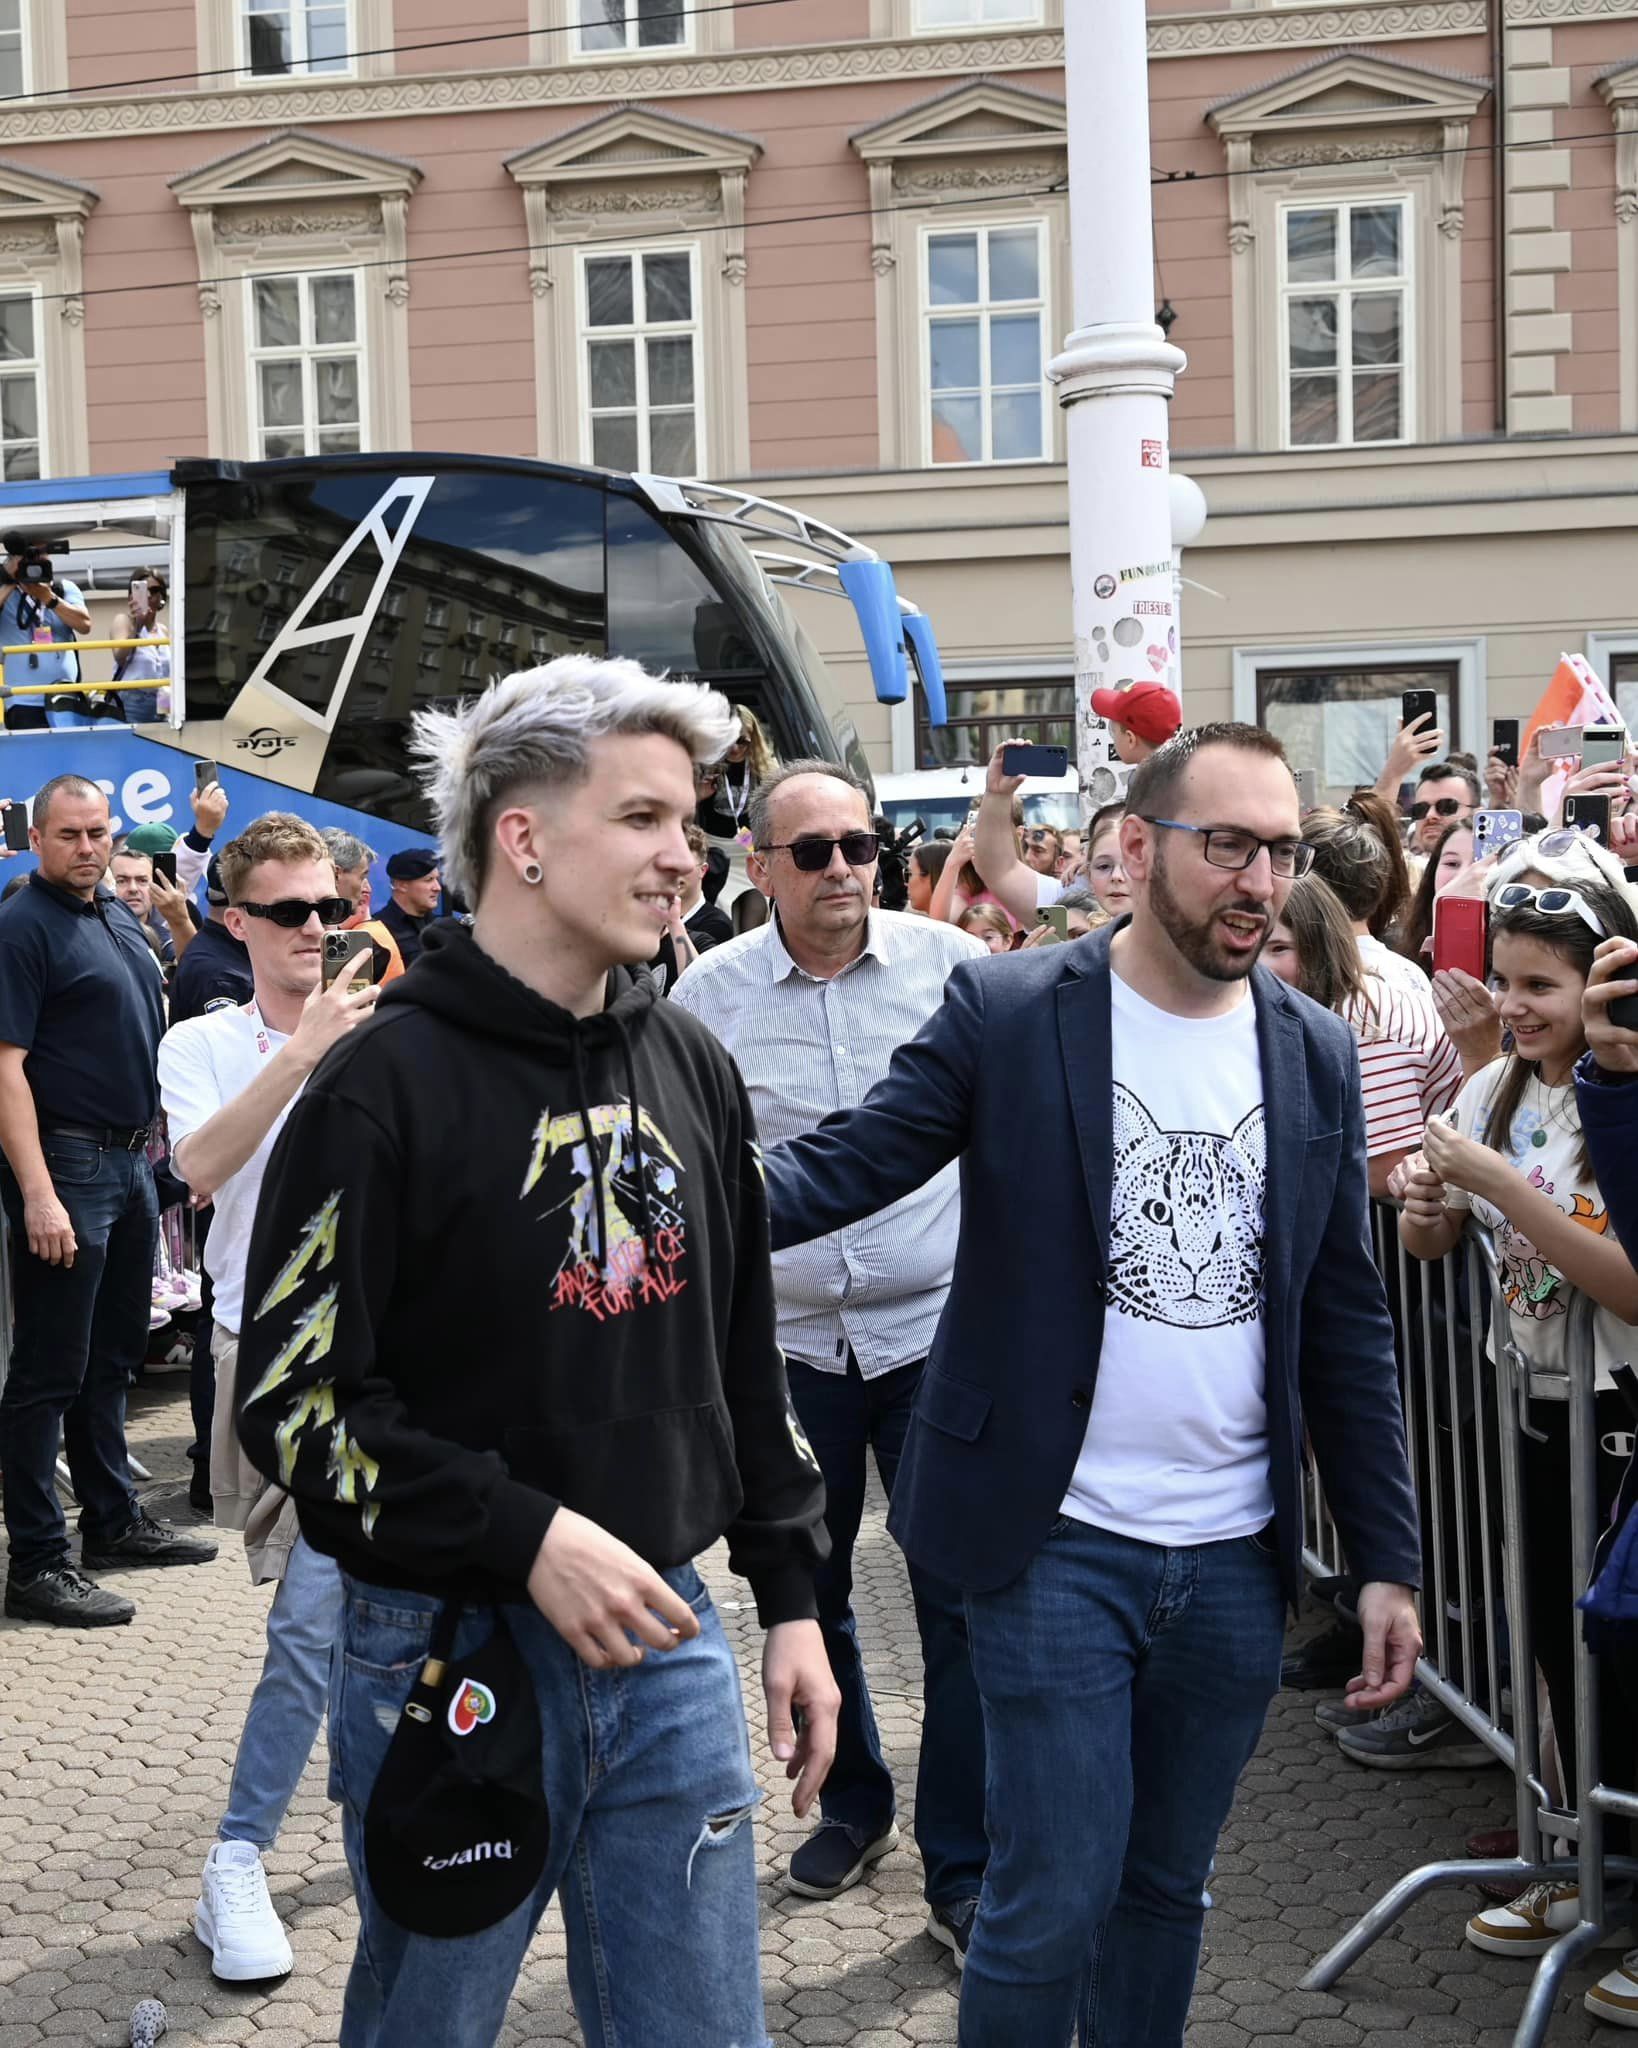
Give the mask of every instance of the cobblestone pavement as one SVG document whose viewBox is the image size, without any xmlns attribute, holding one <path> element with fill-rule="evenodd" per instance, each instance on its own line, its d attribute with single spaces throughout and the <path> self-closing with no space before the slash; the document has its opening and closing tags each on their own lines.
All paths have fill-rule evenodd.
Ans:
<svg viewBox="0 0 1638 2048">
<path fill-rule="evenodd" d="M 139 1617 L 130 1628 L 81 1635 L 0 1621 L 0 2048 L 127 2043 L 130 2008 L 145 1995 L 164 1999 L 177 2045 L 236 2042 L 284 2048 L 334 2042 L 355 1927 L 337 1820 L 324 1797 L 323 1759 L 314 1759 L 268 1867 L 274 1895 L 291 1931 L 297 1969 L 281 1987 L 245 1989 L 215 1985 L 189 1927 L 199 1868 L 219 1814 L 246 1702 L 260 1664 L 267 1593 L 252 1591 L 235 1538 L 213 1567 L 127 1576 Z M 1481 1956 L 1460 1941 L 1473 1894 L 1449 1892 L 1417 1907 L 1329 1997 L 1293 1989 L 1306 1966 L 1397 1874 L 1432 1855 L 1458 1854 L 1469 1829 L 1505 1820 L 1508 1786 L 1500 1773 L 1371 1774 L 1344 1763 L 1311 1722 L 1307 1697 L 1279 1701 L 1226 1831 L 1216 1874 L 1189 2048 L 1292 2042 L 1323 2048 L 1405 2048 L 1405 2042 L 1499 2048 L 1510 2041 L 1529 1967 Z M 765 1970 L 770 2030 L 778 2043 L 877 2048 L 955 2041 L 954 1971 L 923 1930 L 918 1861 L 909 1839 L 866 1883 L 832 1904 L 793 1900 L 776 1877 L 803 1834 L 759 1736 L 757 1759 L 769 1797 L 760 1822 Z M 857 1569 L 860 1622 L 883 1738 L 908 1810 L 919 1723 L 918 1653 L 902 1565 L 882 1526 L 878 1503 L 867 1518 Z M 551 1914 L 517 1988 L 506 2043 L 577 2044 L 564 1981 L 562 1937 Z M 133 1399 L 131 1440 L 160 1482 L 176 1487 L 187 1436 L 185 1385 L 177 1378 Z M 754 1618 L 719 1555 L 705 1561 L 751 1688 L 756 1666 Z M 1595 2038 L 1579 1995 L 1596 1972 L 1583 1969 L 1562 2001 L 1549 2038 L 1556 2045 Z"/>
</svg>

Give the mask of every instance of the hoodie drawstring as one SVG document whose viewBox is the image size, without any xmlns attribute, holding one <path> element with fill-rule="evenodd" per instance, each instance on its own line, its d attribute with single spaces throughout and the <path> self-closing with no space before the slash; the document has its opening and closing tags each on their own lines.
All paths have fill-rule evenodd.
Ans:
<svg viewBox="0 0 1638 2048">
<path fill-rule="evenodd" d="M 603 1178 L 600 1151 L 594 1134 L 584 1050 L 580 1032 L 571 1031 L 571 1040 L 578 1107 L 587 1150 L 593 1190 L 598 1274 L 601 1280 L 607 1285 L 608 1269 Z"/>
<path fill-rule="evenodd" d="M 658 1272 L 658 1259 L 647 1178 L 634 1055 L 629 1036 L 619 1018 L 610 1018 L 610 1025 L 620 1044 L 623 1057 L 629 1104 L 641 1233 L 646 1265 L 650 1272 Z"/>
</svg>

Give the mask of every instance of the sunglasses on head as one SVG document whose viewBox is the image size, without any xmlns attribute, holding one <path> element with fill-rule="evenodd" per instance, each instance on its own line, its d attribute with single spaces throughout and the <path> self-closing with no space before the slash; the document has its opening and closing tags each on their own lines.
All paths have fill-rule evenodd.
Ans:
<svg viewBox="0 0 1638 2048">
<path fill-rule="evenodd" d="M 881 851 L 879 840 L 873 832 L 860 830 L 832 838 L 806 837 L 793 842 L 765 846 L 758 850 L 765 854 L 783 850 L 790 853 L 794 866 L 800 871 L 810 873 L 822 872 L 829 867 L 835 848 L 840 847 L 844 861 L 851 867 L 863 867 L 873 864 Z"/>
<path fill-rule="evenodd" d="M 1608 936 L 1603 922 L 1579 892 L 1559 885 L 1537 890 L 1524 883 L 1509 883 L 1497 889 L 1490 900 L 1498 911 L 1528 907 L 1548 916 L 1576 914 L 1601 939 Z"/>
<path fill-rule="evenodd" d="M 352 913 L 353 906 L 340 897 L 327 897 L 312 901 L 301 899 L 282 899 L 269 903 L 242 901 L 235 906 L 248 915 L 269 920 L 282 929 L 299 929 L 316 913 L 322 926 L 333 927 L 343 924 Z"/>
<path fill-rule="evenodd" d="M 1440 818 L 1454 818 L 1463 807 L 1463 800 L 1447 797 L 1434 801 L 1423 800 L 1412 803 L 1410 814 L 1413 821 L 1419 821 L 1431 811 Z"/>
</svg>

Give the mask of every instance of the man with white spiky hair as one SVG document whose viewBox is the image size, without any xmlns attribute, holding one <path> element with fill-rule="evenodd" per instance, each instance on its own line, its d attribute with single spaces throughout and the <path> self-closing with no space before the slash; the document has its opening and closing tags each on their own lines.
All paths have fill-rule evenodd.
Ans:
<svg viewBox="0 0 1638 2048">
<path fill-rule="evenodd" d="M 824 1551 L 822 1482 L 791 1412 L 775 1330 L 765 1199 L 751 1113 L 737 1070 L 705 1028 L 657 998 L 644 974 L 689 868 L 695 765 L 721 757 L 734 725 L 729 705 L 704 686 L 661 682 L 630 662 L 570 656 L 508 679 L 454 712 L 421 714 L 416 740 L 451 885 L 476 906 L 473 925 L 432 928 L 421 961 L 320 1066 L 293 1111 L 268 1168 L 249 1261 L 238 1379 L 245 1450 L 296 1499 L 304 1539 L 342 1565 L 344 1604 L 331 1696 L 332 1793 L 340 1800 L 362 1927 L 341 2023 L 341 2048 L 489 2048 L 527 1947 L 554 1889 L 567 1921 L 570 1987 L 587 2036 L 672 2048 L 709 2039 L 765 2048 L 750 1816 L 757 1796 L 733 1654 L 691 1559 L 723 1535 L 767 1631 L 763 1670 L 770 1745 L 809 1811 L 833 1753 L 838 1700 L 817 1623 L 813 1576 Z M 550 1839 L 537 1885 L 500 1919 L 446 1939 L 409 1931 L 377 1898 L 373 1790 L 414 1716 L 467 1737 L 462 1694 L 432 1717 L 418 1703 L 503 1635 L 533 1684 Z M 473 1861 L 435 1848 L 414 1875 L 432 1889 Z"/>
</svg>

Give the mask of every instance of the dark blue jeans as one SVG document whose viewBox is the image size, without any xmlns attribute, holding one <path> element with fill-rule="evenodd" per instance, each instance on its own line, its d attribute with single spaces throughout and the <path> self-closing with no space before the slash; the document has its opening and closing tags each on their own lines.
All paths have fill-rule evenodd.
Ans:
<svg viewBox="0 0 1638 2048">
<path fill-rule="evenodd" d="M 823 1815 L 875 1835 L 895 1816 L 895 1791 L 882 1754 L 851 1603 L 853 1556 L 865 1499 L 868 1452 L 873 1452 L 883 1488 L 891 1498 L 923 1365 L 919 1360 L 866 1381 L 850 1350 L 845 1373 L 824 1372 L 795 1359 L 786 1362 L 793 1405 L 821 1466 L 826 1490 L 825 1522 L 833 1548 L 815 1578 L 820 1622 L 841 1701 L 836 1758 L 820 1797 Z M 959 1591 L 910 1564 L 908 1574 L 923 1655 L 924 1715 L 917 1779 L 915 1832 L 924 1865 L 928 1903 L 943 1906 L 979 1895 L 988 1854 L 984 1825 L 985 1750 L 983 1720 L 968 1649 L 966 1620 Z"/>
<path fill-rule="evenodd" d="M 41 1144 L 58 1198 L 68 1213 L 78 1246 L 72 1267 L 46 1264 L 28 1251 L 21 1190 L 7 1163 L 0 1157 L 0 1196 L 10 1228 L 16 1311 L 10 1371 L 0 1398 L 0 1463 L 12 1577 L 23 1582 L 69 1559 L 68 1534 L 53 1480 L 60 1435 L 80 1509 L 80 1533 L 94 1544 L 114 1540 L 131 1524 L 137 1508 L 128 1470 L 125 1424 L 127 1386 L 144 1362 L 157 1232 L 157 1207 L 151 1166 L 144 1154 L 102 1150 L 86 1140 L 44 1136 Z"/>
<path fill-rule="evenodd" d="M 990 1861 L 961 1987 L 960 2048 L 1063 2048 L 1078 2023 L 1081 2048 L 1180 2048 L 1197 1968 L 1207 1880 L 1218 1835 L 1278 1684 L 1285 1610 L 1274 1556 L 1257 1537 L 1174 1550 L 1134 1541 L 1064 1517 L 1020 1577 L 997 1592 L 967 1595 L 972 1660 L 987 1724 Z"/>
</svg>

